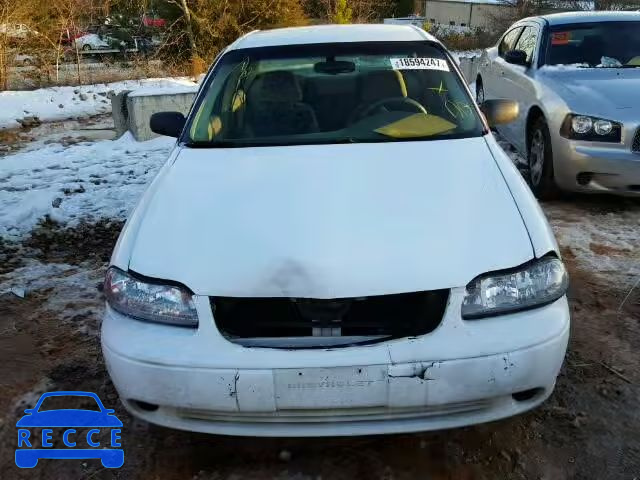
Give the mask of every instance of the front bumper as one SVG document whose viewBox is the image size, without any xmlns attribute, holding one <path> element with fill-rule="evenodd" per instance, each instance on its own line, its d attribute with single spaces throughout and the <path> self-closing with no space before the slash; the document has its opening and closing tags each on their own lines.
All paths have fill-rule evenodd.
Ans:
<svg viewBox="0 0 640 480">
<path fill-rule="evenodd" d="M 103 351 L 110 375 L 127 409 L 133 414 L 150 422 L 174 428 L 218 434 L 264 436 L 324 436 L 393 433 L 442 429 L 474 424 L 511 416 L 535 407 L 550 395 L 565 354 L 569 333 L 569 316 L 566 297 L 539 309 L 475 321 L 463 321 L 458 314 L 462 291 L 454 288 L 443 323 L 433 333 L 420 337 L 394 340 L 373 345 L 331 349 L 287 350 L 242 347 L 225 339 L 217 332 L 206 297 L 195 297 L 201 323 L 197 331 L 133 321 L 107 309 L 102 330 Z"/>
<path fill-rule="evenodd" d="M 553 142 L 554 174 L 558 186 L 565 190 L 589 193 L 605 192 L 628 196 L 640 196 L 640 154 L 631 151 L 631 139 L 627 139 L 621 144 L 610 144 L 569 140 L 562 137 L 558 134 Z M 579 180 L 579 174 L 589 174 L 584 176 Z"/>
</svg>

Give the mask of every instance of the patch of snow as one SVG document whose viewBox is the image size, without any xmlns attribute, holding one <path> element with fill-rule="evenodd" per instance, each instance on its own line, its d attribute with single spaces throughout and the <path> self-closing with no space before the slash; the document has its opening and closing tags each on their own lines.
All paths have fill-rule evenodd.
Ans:
<svg viewBox="0 0 640 480">
<path fill-rule="evenodd" d="M 576 63 L 574 64 L 563 64 L 547 65 L 543 65 L 539 70 L 543 72 L 546 71 L 550 72 L 559 71 L 570 71 L 587 68 L 590 66 L 586 63 Z"/>
<path fill-rule="evenodd" d="M 638 249 L 638 225 L 640 225 L 640 209 L 629 208 L 612 211 L 602 211 L 585 208 L 565 202 L 556 202 L 542 205 L 549 219 L 559 244 L 563 247 L 565 256 L 571 256 L 580 268 L 586 271 L 591 271 L 607 280 L 630 286 L 640 277 L 640 249 Z"/>
<path fill-rule="evenodd" d="M 111 112 L 111 102 L 108 98 L 109 94 L 118 93 L 124 90 L 134 90 L 138 91 L 162 89 L 166 91 L 182 91 L 186 88 L 197 88 L 197 84 L 187 78 L 158 78 L 154 79 L 130 80 L 105 84 L 64 87 L 53 87 L 29 91 L 8 91 L 0 92 L 0 129 L 7 128 L 16 128 L 20 126 L 19 120 L 28 117 L 36 117 L 42 122 L 58 121 L 75 118 L 84 118 Z"/>
<path fill-rule="evenodd" d="M 95 266 L 88 263 L 77 265 L 72 265 L 52 263 L 43 263 L 36 260 L 30 260 L 26 266 L 17 269 L 7 274 L 0 275 L 0 295 L 15 289 L 24 289 L 27 298 L 37 293 L 46 292 L 46 298 L 39 307 L 40 310 L 56 313 L 62 321 L 72 322 L 78 331 L 92 335 L 97 335 L 99 331 L 100 317 L 104 307 L 104 299 L 97 289 L 99 284 L 103 283 L 106 265 Z"/>
<path fill-rule="evenodd" d="M 182 94 L 191 93 L 197 93 L 199 85 L 184 85 L 186 86 L 174 87 L 161 87 L 151 88 L 147 87 L 138 89 L 129 93 L 130 98 L 131 97 L 152 96 L 159 95 Z"/>
<path fill-rule="evenodd" d="M 27 233 L 46 215 L 63 224 L 74 225 L 84 219 L 117 218 L 124 219 L 166 158 L 175 140 L 163 136 L 147 142 L 136 142 L 129 133 L 119 139 L 73 145 L 67 148 L 59 144 L 45 145 L 42 149 L 10 155 L 0 159 L 0 236 L 18 238 Z"/>
</svg>

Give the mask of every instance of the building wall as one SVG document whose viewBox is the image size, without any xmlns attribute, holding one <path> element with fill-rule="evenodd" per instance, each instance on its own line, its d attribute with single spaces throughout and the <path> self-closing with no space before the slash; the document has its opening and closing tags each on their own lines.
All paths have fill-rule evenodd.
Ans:
<svg viewBox="0 0 640 480">
<path fill-rule="evenodd" d="M 488 27 L 492 23 L 492 19 L 497 16 L 509 6 L 496 4 L 466 3 L 462 1 L 434 0 L 425 0 L 424 4 L 425 18 L 431 23 L 439 24 L 447 26 L 454 22 L 455 26 L 478 27 Z"/>
</svg>

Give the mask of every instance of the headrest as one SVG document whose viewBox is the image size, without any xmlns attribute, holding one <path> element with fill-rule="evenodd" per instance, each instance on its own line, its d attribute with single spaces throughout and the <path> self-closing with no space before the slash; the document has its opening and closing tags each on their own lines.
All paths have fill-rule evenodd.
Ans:
<svg viewBox="0 0 640 480">
<path fill-rule="evenodd" d="M 407 97 L 407 89 L 401 72 L 396 70 L 377 70 L 366 74 L 362 78 L 360 97 L 362 102 L 369 102 L 385 98 L 394 97 Z"/>
<path fill-rule="evenodd" d="M 254 81 L 251 87 L 251 101 L 257 101 L 301 102 L 302 98 L 302 90 L 296 77 L 292 72 L 284 71 L 274 71 L 272 72 L 267 72 L 257 77 Z"/>
</svg>

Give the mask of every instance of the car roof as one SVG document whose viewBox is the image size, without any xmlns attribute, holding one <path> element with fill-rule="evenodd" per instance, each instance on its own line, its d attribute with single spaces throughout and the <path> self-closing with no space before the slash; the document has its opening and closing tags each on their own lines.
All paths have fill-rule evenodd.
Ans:
<svg viewBox="0 0 640 480">
<path fill-rule="evenodd" d="M 229 50 L 262 47 L 308 44 L 360 42 L 399 41 L 437 41 L 434 37 L 418 27 L 409 25 L 363 24 L 355 25 L 326 25 L 299 27 L 294 27 L 252 32 L 241 37 L 229 46 Z"/>
<path fill-rule="evenodd" d="M 568 12 L 545 15 L 538 17 L 547 21 L 549 25 L 559 25 L 581 23 L 619 21 L 640 21 L 640 12 L 620 11 L 584 11 L 580 12 Z"/>
</svg>

